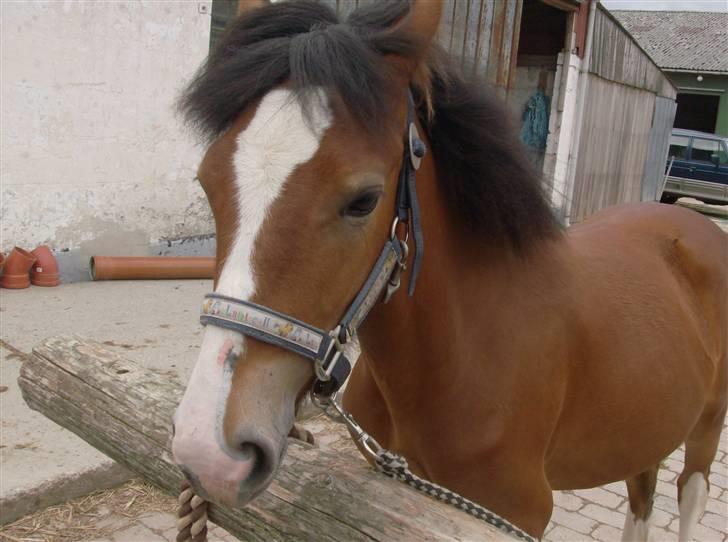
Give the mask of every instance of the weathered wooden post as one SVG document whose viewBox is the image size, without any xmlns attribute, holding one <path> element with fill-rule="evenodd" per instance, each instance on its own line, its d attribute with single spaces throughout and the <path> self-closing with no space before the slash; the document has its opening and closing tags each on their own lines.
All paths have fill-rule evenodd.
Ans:
<svg viewBox="0 0 728 542">
<path fill-rule="evenodd" d="M 342 437 L 335 452 L 292 441 L 276 479 L 266 491 L 244 509 L 210 506 L 210 519 L 243 540 L 389 541 L 510 540 L 505 534 L 454 508 L 429 498 L 372 470 L 347 439 Z M 80 337 L 63 336 L 50 339 L 37 348 L 22 367 L 19 382 L 25 401 L 33 408 L 79 436 L 117 461 L 170 493 L 176 493 L 182 475 L 170 459 L 171 418 L 184 389 L 179 384 Z M 332 432 L 345 430 L 330 423 Z"/>
</svg>

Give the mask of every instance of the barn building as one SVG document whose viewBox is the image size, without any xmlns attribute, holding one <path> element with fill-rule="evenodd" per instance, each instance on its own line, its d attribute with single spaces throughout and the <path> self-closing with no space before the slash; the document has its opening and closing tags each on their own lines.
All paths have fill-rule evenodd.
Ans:
<svg viewBox="0 0 728 542">
<path fill-rule="evenodd" d="M 170 2 L 32 2 L 4 4 L 0 35 L 3 72 L 1 104 L 3 121 L 0 201 L 2 250 L 44 243 L 75 257 L 81 279 L 87 278 L 86 267 L 90 254 L 145 255 L 198 245 L 189 241 L 213 232 L 209 206 L 194 176 L 202 151 L 175 113 L 174 101 L 226 24 L 241 6 L 262 0 L 207 0 Z M 565 223 L 577 222 L 611 203 L 658 199 L 675 105 L 676 88 L 627 31 L 597 0 L 447 0 L 439 38 L 469 75 L 492 87 L 509 105 L 531 151 L 523 155 L 543 171 L 545 188 L 556 211 Z M 344 13 L 366 0 L 323 0 Z"/>
<path fill-rule="evenodd" d="M 718 134 L 728 137 L 728 13 L 711 12 L 615 11 L 614 15 L 652 57 L 677 88 L 677 110 L 674 127 Z"/>
</svg>

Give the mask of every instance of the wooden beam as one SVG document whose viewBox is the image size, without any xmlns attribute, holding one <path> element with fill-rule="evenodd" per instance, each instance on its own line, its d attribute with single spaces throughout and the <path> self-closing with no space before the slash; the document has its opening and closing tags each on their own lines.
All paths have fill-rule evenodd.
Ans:
<svg viewBox="0 0 728 542">
<path fill-rule="evenodd" d="M 582 0 L 540 0 L 544 3 L 553 7 L 561 10 L 570 12 L 577 11 L 582 3 Z"/>
<path fill-rule="evenodd" d="M 452 507 L 436 501 L 374 471 L 358 454 L 342 427 L 317 418 L 315 424 L 338 437 L 325 449 L 291 440 L 283 465 L 271 487 L 244 509 L 210 506 L 211 520 L 242 540 L 259 541 L 283 540 L 350 541 L 390 541 L 513 540 L 500 531 Z M 183 391 L 180 384 L 105 349 L 97 343 L 73 336 L 61 336 L 45 341 L 22 366 L 19 382 L 24 398 L 29 405 L 127 467 L 174 495 L 183 476 L 170 459 L 171 418 Z"/>
</svg>

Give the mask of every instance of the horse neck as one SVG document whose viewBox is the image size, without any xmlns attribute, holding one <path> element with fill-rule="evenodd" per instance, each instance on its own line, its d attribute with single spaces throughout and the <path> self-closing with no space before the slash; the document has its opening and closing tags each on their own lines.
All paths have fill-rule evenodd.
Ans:
<svg viewBox="0 0 728 542">
<path fill-rule="evenodd" d="M 438 427 L 431 425 L 443 403 L 459 399 L 465 386 L 471 385 L 467 364 L 489 356 L 482 345 L 465 331 L 475 322 L 483 323 L 506 310 L 519 310 L 511 300 L 522 298 L 529 287 L 538 292 L 559 275 L 563 262 L 560 241 L 534 253 L 527 264 L 508 247 L 491 245 L 467 231 L 451 213 L 437 178 L 433 161 L 425 160 L 417 175 L 425 249 L 423 262 L 414 296 L 407 296 L 408 274 L 402 277 L 402 289 L 386 304 L 380 304 L 372 311 L 359 333 L 362 355 L 361 361 L 367 368 L 359 372 L 373 379 L 374 387 L 366 386 L 359 389 L 376 390 L 371 397 L 361 397 L 359 402 L 371 408 L 371 401 L 382 401 L 389 416 L 387 432 L 400 442 L 417 440 L 416 435 L 429 434 Z M 388 446 L 399 444 L 390 440 Z"/>
<path fill-rule="evenodd" d="M 436 177 L 433 160 L 428 153 L 417 173 L 417 189 L 420 202 L 422 226 L 425 247 L 422 267 L 413 297 L 407 295 L 409 271 L 403 275 L 401 288 L 387 304 L 379 304 L 372 311 L 359 332 L 362 355 L 359 362 L 367 365 L 368 372 L 378 389 L 394 424 L 400 427 L 407 425 L 411 420 L 422 418 L 422 394 L 447 381 L 450 362 L 453 358 L 457 334 L 457 318 L 452 318 L 454 305 L 459 302 L 457 291 L 486 257 L 482 247 L 477 247 L 455 228 Z M 361 404 L 381 398 L 362 397 Z"/>
</svg>

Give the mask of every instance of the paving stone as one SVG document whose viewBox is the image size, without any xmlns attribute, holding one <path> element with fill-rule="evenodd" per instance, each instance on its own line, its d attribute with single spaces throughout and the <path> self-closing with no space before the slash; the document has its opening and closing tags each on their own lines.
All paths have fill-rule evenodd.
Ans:
<svg viewBox="0 0 728 542">
<path fill-rule="evenodd" d="M 684 468 L 684 464 L 682 460 L 676 458 L 676 457 L 671 456 L 663 462 L 663 466 L 667 467 L 671 471 L 680 474 Z M 679 456 L 682 457 L 682 454 Z"/>
<path fill-rule="evenodd" d="M 716 496 L 717 500 L 727 503 L 728 503 L 728 490 L 724 490 L 721 495 L 717 497 Z"/>
<path fill-rule="evenodd" d="M 147 527 L 141 524 L 137 524 L 122 530 L 117 531 L 113 533 L 112 540 L 115 542 L 167 542 L 165 539 L 155 533 Z"/>
<path fill-rule="evenodd" d="M 658 480 L 656 486 L 656 493 L 667 496 L 672 498 L 677 499 L 677 485 L 672 483 L 668 483 Z"/>
<path fill-rule="evenodd" d="M 621 481 L 619 482 L 615 482 L 601 487 L 606 490 L 626 498 L 628 495 L 626 486 L 625 482 Z"/>
<path fill-rule="evenodd" d="M 108 513 L 110 514 L 101 518 L 95 523 L 95 527 L 102 529 L 108 529 L 114 531 L 127 527 L 130 523 L 130 519 L 126 517 L 112 513 Z"/>
<path fill-rule="evenodd" d="M 561 508 L 555 507 L 552 514 L 551 520 L 555 523 L 568 529 L 582 533 L 581 539 L 584 539 L 583 534 L 589 534 L 597 526 L 597 522 L 594 519 L 581 515 L 581 513 L 569 512 Z"/>
<path fill-rule="evenodd" d="M 673 497 L 669 497 L 665 495 L 656 495 L 654 499 L 654 508 L 660 509 L 673 515 L 679 514 L 677 499 Z"/>
<path fill-rule="evenodd" d="M 175 526 L 175 517 L 172 513 L 156 512 L 143 515 L 138 520 L 143 524 L 154 531 L 158 532 L 163 531 Z"/>
<path fill-rule="evenodd" d="M 554 542 L 574 542 L 581 541 L 585 539 L 584 535 L 574 531 L 566 527 L 560 525 L 555 527 L 550 531 L 549 536 L 547 540 Z"/>
<path fill-rule="evenodd" d="M 726 474 L 722 474 L 717 472 L 712 472 L 709 477 L 710 484 L 721 488 L 722 489 L 728 489 L 728 477 Z"/>
<path fill-rule="evenodd" d="M 721 494 L 721 493 L 725 493 L 721 488 L 713 484 L 710 484 L 709 491 L 709 497 L 712 498 L 718 499 L 722 499 Z"/>
<path fill-rule="evenodd" d="M 679 474 L 664 468 L 658 471 L 658 479 L 664 482 L 669 483 L 675 481 Z"/>
<path fill-rule="evenodd" d="M 176 542 L 177 529 L 176 526 L 175 527 L 167 530 L 163 532 L 161 536 L 168 542 Z"/>
<path fill-rule="evenodd" d="M 621 540 L 622 533 L 622 529 L 618 529 L 614 527 L 607 525 L 601 525 L 592 532 L 592 538 L 604 542 L 616 542 Z"/>
<path fill-rule="evenodd" d="M 579 513 L 598 521 L 598 522 L 607 524 L 617 528 L 622 528 L 624 524 L 624 515 L 621 513 L 596 504 L 587 504 Z"/>
<path fill-rule="evenodd" d="M 706 512 L 701 519 L 700 523 L 719 532 L 728 532 L 728 516 L 724 515 L 720 515 L 712 513 Z"/>
<path fill-rule="evenodd" d="M 650 519 L 650 524 L 656 527 L 667 527 L 675 516 L 665 511 L 653 507 L 653 509 L 649 519 Z"/>
<path fill-rule="evenodd" d="M 677 534 L 658 527 L 652 527 L 650 530 L 650 542 L 677 542 Z"/>
<path fill-rule="evenodd" d="M 558 492 L 554 492 L 553 499 L 554 497 L 554 505 L 569 511 L 577 511 L 585 504 L 583 499 L 571 492 L 560 491 Z"/>
<path fill-rule="evenodd" d="M 229 533 L 224 529 L 218 526 L 212 526 L 211 524 L 212 529 L 210 531 L 208 538 L 210 542 L 239 542 L 238 539 Z"/>
<path fill-rule="evenodd" d="M 706 506 L 706 512 L 714 513 L 722 516 L 728 518 L 728 503 L 724 503 L 717 499 L 709 499 Z"/>
<path fill-rule="evenodd" d="M 694 540 L 700 541 L 713 542 L 719 542 L 724 538 L 722 533 L 704 525 L 700 523 L 694 528 L 692 535 Z"/>
<path fill-rule="evenodd" d="M 613 493 L 605 490 L 599 487 L 580 491 L 579 494 L 584 500 L 596 503 L 608 508 L 614 509 L 620 506 L 624 502 L 624 498 Z"/>
</svg>

